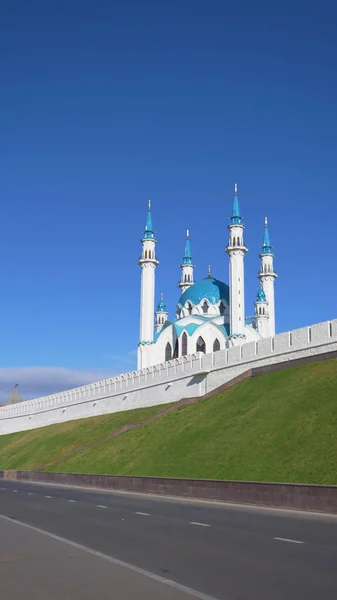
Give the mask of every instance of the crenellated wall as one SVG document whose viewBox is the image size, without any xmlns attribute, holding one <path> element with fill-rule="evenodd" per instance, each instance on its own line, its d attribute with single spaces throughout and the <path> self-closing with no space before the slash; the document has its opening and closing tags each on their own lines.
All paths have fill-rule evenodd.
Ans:
<svg viewBox="0 0 337 600">
<path fill-rule="evenodd" d="M 199 397 L 236 377 L 248 369 L 326 353 L 337 350 L 337 319 L 277 335 L 274 337 L 233 347 L 211 354 L 198 353 L 141 370 L 128 373 L 73 389 L 9 406 L 0 408 L 0 435 L 82 418 L 174 402 L 186 397 Z"/>
</svg>

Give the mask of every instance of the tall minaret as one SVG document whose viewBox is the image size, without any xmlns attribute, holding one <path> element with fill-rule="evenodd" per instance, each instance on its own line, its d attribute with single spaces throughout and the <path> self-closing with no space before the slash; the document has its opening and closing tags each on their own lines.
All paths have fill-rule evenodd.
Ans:
<svg viewBox="0 0 337 600">
<path fill-rule="evenodd" d="M 150 349 L 154 339 L 154 309 L 155 287 L 155 268 L 159 263 L 155 256 L 155 249 L 156 241 L 153 230 L 151 212 L 151 203 L 149 199 L 148 204 L 148 213 L 143 237 L 141 241 L 142 245 L 142 254 L 138 262 L 142 269 L 141 282 L 140 317 L 140 340 L 138 346 L 138 370 L 150 365 Z"/>
<path fill-rule="evenodd" d="M 161 293 L 160 297 L 160 301 L 159 301 L 157 306 L 157 310 L 155 314 L 156 316 L 156 320 L 155 325 L 156 333 L 159 333 L 163 327 L 167 320 L 168 316 L 168 314 L 165 301 L 164 300 L 163 293 Z"/>
<path fill-rule="evenodd" d="M 240 213 L 238 198 L 238 187 L 235 182 L 234 189 L 234 195 L 231 222 L 228 227 L 229 231 L 229 243 L 225 250 L 229 256 L 230 303 L 230 335 L 235 337 L 235 335 L 243 335 L 245 323 L 244 292 L 244 255 L 248 250 L 243 241 L 243 233 L 244 227 Z"/>
<path fill-rule="evenodd" d="M 189 228 L 186 231 L 186 238 L 185 251 L 182 264 L 180 265 L 181 271 L 182 269 L 181 280 L 178 285 L 180 288 L 182 293 L 187 289 L 194 283 L 193 279 L 193 275 L 194 267 L 191 255 L 190 243 L 189 236 Z"/>
<path fill-rule="evenodd" d="M 274 288 L 274 281 L 277 275 L 274 271 L 273 262 L 274 256 L 270 242 L 267 217 L 265 217 L 264 239 L 260 256 L 261 262 L 258 277 L 260 280 L 262 289 L 265 293 L 268 302 L 269 318 L 269 336 L 275 336 L 275 311 Z"/>
<path fill-rule="evenodd" d="M 269 337 L 269 321 L 268 304 L 264 290 L 261 288 L 258 293 L 256 298 L 255 305 L 255 319 L 258 333 L 260 334 L 263 339 Z"/>
</svg>

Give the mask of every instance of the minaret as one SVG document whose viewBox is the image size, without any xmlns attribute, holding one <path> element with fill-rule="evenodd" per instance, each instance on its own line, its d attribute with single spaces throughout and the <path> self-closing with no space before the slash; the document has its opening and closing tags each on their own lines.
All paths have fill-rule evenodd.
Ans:
<svg viewBox="0 0 337 600">
<path fill-rule="evenodd" d="M 180 288 L 182 293 L 187 289 L 194 283 L 193 279 L 193 275 L 194 267 L 191 255 L 190 243 L 189 234 L 189 228 L 186 231 L 186 238 L 185 251 L 182 264 L 181 263 L 180 267 L 182 271 L 181 280 L 178 285 Z"/>
<path fill-rule="evenodd" d="M 274 281 L 277 275 L 274 271 L 273 262 L 274 256 L 270 242 L 267 217 L 265 217 L 264 239 L 260 256 L 261 262 L 260 267 L 260 271 L 257 276 L 260 280 L 262 288 L 265 293 L 268 302 L 269 316 L 269 336 L 275 336 L 275 312 L 274 289 Z"/>
<path fill-rule="evenodd" d="M 230 335 L 235 337 L 237 335 L 243 336 L 245 323 L 244 292 L 244 255 L 248 250 L 243 241 L 243 235 L 244 227 L 240 213 L 238 198 L 238 187 L 235 182 L 234 189 L 234 195 L 231 222 L 228 227 L 229 231 L 229 243 L 225 250 L 229 256 L 229 270 L 230 292 Z"/>
<path fill-rule="evenodd" d="M 266 296 L 264 290 L 261 288 L 258 293 L 256 298 L 255 305 L 255 317 L 257 328 L 258 333 L 260 334 L 263 339 L 269 337 L 269 319 L 268 304 Z"/>
<path fill-rule="evenodd" d="M 150 353 L 149 351 L 154 339 L 154 308 L 155 286 L 155 268 L 159 263 L 155 256 L 155 249 L 156 241 L 153 230 L 151 212 L 151 203 L 149 199 L 148 204 L 148 213 L 143 237 L 141 241 L 142 245 L 142 254 L 138 262 L 142 269 L 141 280 L 140 317 L 140 340 L 138 346 L 138 370 L 150 365 Z"/>
<path fill-rule="evenodd" d="M 168 316 L 167 307 L 166 309 L 166 304 L 163 297 L 163 293 L 161 293 L 160 297 L 160 301 L 158 302 L 156 314 L 156 321 L 155 328 L 157 333 L 159 333 L 163 327 L 167 320 Z"/>
</svg>

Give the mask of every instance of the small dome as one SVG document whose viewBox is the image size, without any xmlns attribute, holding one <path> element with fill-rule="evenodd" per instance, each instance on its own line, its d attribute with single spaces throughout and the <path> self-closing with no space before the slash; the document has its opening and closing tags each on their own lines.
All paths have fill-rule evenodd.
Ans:
<svg viewBox="0 0 337 600">
<path fill-rule="evenodd" d="M 256 302 L 267 302 L 266 296 L 264 290 L 262 289 L 260 289 L 258 293 L 256 298 Z"/>
<path fill-rule="evenodd" d="M 157 307 L 157 312 L 167 312 L 166 309 L 166 304 L 164 300 L 162 299 L 159 300 Z"/>
<path fill-rule="evenodd" d="M 193 305 L 199 305 L 204 298 L 211 304 L 218 304 L 222 299 L 229 305 L 229 289 L 228 285 L 212 277 L 209 276 L 197 282 L 188 288 L 181 296 L 178 302 L 179 307 L 183 307 L 188 301 Z"/>
</svg>

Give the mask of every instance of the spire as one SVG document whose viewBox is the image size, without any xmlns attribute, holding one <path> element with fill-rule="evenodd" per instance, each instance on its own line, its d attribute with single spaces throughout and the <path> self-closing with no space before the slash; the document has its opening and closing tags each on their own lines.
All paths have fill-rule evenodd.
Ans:
<svg viewBox="0 0 337 600">
<path fill-rule="evenodd" d="M 242 220 L 240 213 L 238 198 L 238 186 L 236 182 L 234 185 L 234 194 L 232 212 L 231 221 L 233 225 L 236 224 L 241 224 Z"/>
<path fill-rule="evenodd" d="M 166 304 L 164 300 L 164 297 L 163 292 L 161 292 L 160 297 L 160 301 L 158 303 L 157 308 L 157 312 L 166 312 Z"/>
<path fill-rule="evenodd" d="M 186 237 L 185 250 L 183 260 L 183 265 L 192 264 L 192 260 L 191 253 L 189 235 L 189 229 L 187 229 L 186 232 Z"/>
<path fill-rule="evenodd" d="M 271 254 L 272 252 L 272 248 L 270 242 L 268 227 L 268 220 L 266 216 L 264 222 L 265 227 L 264 232 L 264 239 L 262 247 L 262 254 Z"/>
<path fill-rule="evenodd" d="M 211 278 L 211 267 L 212 266 L 208 265 L 208 278 Z"/>
<path fill-rule="evenodd" d="M 148 210 L 146 224 L 144 232 L 144 239 L 154 239 L 154 233 L 152 224 L 151 207 L 151 200 L 148 200 Z"/>
<path fill-rule="evenodd" d="M 266 296 L 264 291 L 261 287 L 257 294 L 256 301 L 257 302 L 267 302 Z"/>
</svg>

